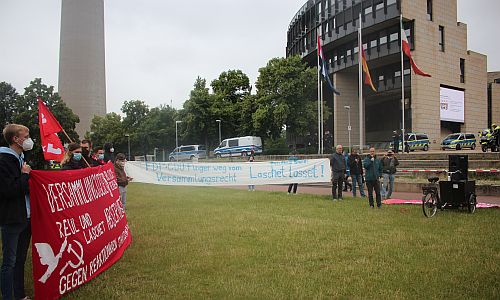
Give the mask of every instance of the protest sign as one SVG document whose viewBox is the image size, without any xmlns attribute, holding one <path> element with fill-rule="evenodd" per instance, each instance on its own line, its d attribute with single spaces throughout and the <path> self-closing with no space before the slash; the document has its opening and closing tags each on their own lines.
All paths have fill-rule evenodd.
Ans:
<svg viewBox="0 0 500 300">
<path fill-rule="evenodd" d="M 328 159 L 315 159 L 313 160 L 299 160 L 260 162 L 222 163 L 202 163 L 180 162 L 127 162 L 126 167 L 127 175 L 134 178 L 134 182 L 168 185 L 213 186 L 250 185 L 258 185 L 323 182 L 330 182 L 330 168 Z"/>
<path fill-rule="evenodd" d="M 107 165 L 79 170 L 59 171 L 31 171 L 30 179 L 33 273 L 34 277 L 35 295 L 37 299 L 56 299 L 89 281 L 115 263 L 121 256 L 131 242 L 131 236 L 120 198 L 113 165 L 109 162 Z"/>
</svg>

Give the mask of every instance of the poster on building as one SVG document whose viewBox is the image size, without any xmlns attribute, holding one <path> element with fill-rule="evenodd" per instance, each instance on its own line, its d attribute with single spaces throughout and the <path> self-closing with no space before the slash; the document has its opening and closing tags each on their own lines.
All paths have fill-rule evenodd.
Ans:
<svg viewBox="0 0 500 300">
<path fill-rule="evenodd" d="M 315 159 L 311 160 L 298 160 L 255 162 L 198 163 L 184 162 L 127 162 L 126 167 L 127 175 L 134 178 L 134 182 L 167 185 L 212 186 L 257 185 L 330 182 L 330 168 L 328 159 Z"/>
<path fill-rule="evenodd" d="M 448 88 L 440 87 L 440 111 L 441 121 L 446 121 L 453 122 L 464 123 L 465 120 L 464 115 L 464 91 Z"/>
<path fill-rule="evenodd" d="M 36 299 L 56 299 L 79 287 L 92 279 L 113 265 L 122 255 L 131 242 L 131 235 L 120 198 L 113 165 L 109 163 L 107 165 L 79 170 L 59 171 L 32 171 L 30 175 L 30 185 L 33 269 L 35 295 Z"/>
</svg>

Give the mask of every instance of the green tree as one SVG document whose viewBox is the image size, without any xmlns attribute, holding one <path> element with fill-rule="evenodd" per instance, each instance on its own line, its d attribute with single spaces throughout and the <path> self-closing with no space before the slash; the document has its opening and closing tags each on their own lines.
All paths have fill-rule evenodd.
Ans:
<svg viewBox="0 0 500 300">
<path fill-rule="evenodd" d="M 317 81 L 315 69 L 310 68 L 297 56 L 286 58 L 275 58 L 270 60 L 267 65 L 259 70 L 259 76 L 257 80 L 256 109 L 253 115 L 253 125 L 257 133 L 262 136 L 267 136 L 273 139 L 281 137 L 284 129 L 287 128 L 287 133 L 294 143 L 297 137 L 307 135 L 310 131 L 311 126 L 317 121 L 316 111 Z"/>
<path fill-rule="evenodd" d="M 23 95 L 18 96 L 15 106 L 15 113 L 13 117 L 13 122 L 27 126 L 30 130 L 30 135 L 35 142 L 34 149 L 29 153 L 32 166 L 38 168 L 42 168 L 45 164 L 41 147 L 41 143 L 38 122 L 38 102 L 37 97 L 41 97 L 44 102 L 69 136 L 74 141 L 78 141 L 78 135 L 75 130 L 75 126 L 79 122 L 79 118 L 62 100 L 58 93 L 54 93 L 54 87 L 43 84 L 41 78 L 36 78 L 26 87 Z M 59 135 L 64 144 L 69 142 L 64 135 L 60 134 Z"/>
<path fill-rule="evenodd" d="M 15 105 L 16 100 L 18 96 L 18 94 L 15 89 L 11 84 L 4 82 L 0 82 L 0 126 L 3 130 L 3 126 L 9 123 L 12 123 L 12 118 L 14 113 Z"/>
<path fill-rule="evenodd" d="M 104 116 L 96 116 L 92 119 L 90 128 L 92 132 L 87 132 L 85 136 L 92 140 L 93 146 L 102 146 L 106 143 L 112 143 L 114 148 L 117 153 L 120 152 L 127 153 L 127 139 L 125 136 L 125 131 L 123 127 L 122 120 L 121 116 L 116 113 L 112 112 L 107 114 Z"/>
<path fill-rule="evenodd" d="M 139 135 L 148 136 L 149 149 L 156 148 L 168 152 L 175 148 L 175 123 L 177 116 L 177 110 L 169 106 L 164 105 L 151 109 L 149 113 L 138 129 Z M 134 140 L 138 140 L 135 137 Z"/>
<path fill-rule="evenodd" d="M 213 115 L 222 120 L 223 131 L 225 136 L 229 137 L 239 135 L 246 135 L 251 134 L 242 128 L 246 129 L 249 127 L 243 124 L 249 117 L 243 118 L 242 112 L 245 107 L 245 113 L 250 113 L 248 103 L 244 103 L 250 94 L 251 90 L 250 82 L 248 76 L 240 70 L 230 70 L 220 74 L 219 78 L 212 81 L 211 85 L 214 95 L 214 102 L 212 106 Z M 212 120 L 211 126 L 218 126 Z"/>
<path fill-rule="evenodd" d="M 213 95 L 210 95 L 209 90 L 206 86 L 206 80 L 199 77 L 195 81 L 193 90 L 190 93 L 190 97 L 184 104 L 179 119 L 183 121 L 179 129 L 182 133 L 182 140 L 190 144 L 197 144 L 203 142 L 208 146 L 211 145 L 210 141 L 216 140 L 216 134 L 217 134 L 215 121 L 218 117 L 213 114 Z"/>
<path fill-rule="evenodd" d="M 125 101 L 121 109 L 121 110 L 125 115 L 123 122 L 123 124 L 126 130 L 131 131 L 141 125 L 141 123 L 149 113 L 149 109 L 148 105 L 146 105 L 144 101 L 138 100 L 132 100 L 130 101 Z"/>
</svg>

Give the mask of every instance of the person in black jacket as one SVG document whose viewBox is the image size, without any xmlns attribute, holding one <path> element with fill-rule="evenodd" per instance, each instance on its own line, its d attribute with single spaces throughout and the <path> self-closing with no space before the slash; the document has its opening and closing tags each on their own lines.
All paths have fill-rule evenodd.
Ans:
<svg viewBox="0 0 500 300">
<path fill-rule="evenodd" d="M 114 153 L 114 149 L 112 144 L 110 143 L 105 143 L 104 146 L 104 161 L 106 164 L 109 160 L 110 161 L 114 162 L 115 160 Z"/>
<path fill-rule="evenodd" d="M 82 169 L 88 167 L 87 163 L 83 157 L 82 153 L 82 149 L 79 143 L 71 143 L 68 147 L 68 151 L 67 151 L 63 160 L 61 163 L 62 167 L 62 170 L 73 170 Z"/>
<path fill-rule="evenodd" d="M 26 298 L 24 287 L 24 268 L 31 237 L 29 195 L 29 188 L 28 181 L 31 170 L 30 166 L 25 163 L 23 151 L 30 151 L 33 147 L 33 142 L 29 136 L 29 129 L 23 125 L 13 124 L 8 124 L 3 131 L 3 136 L 9 147 L 0 147 L 0 221 L 3 259 L 1 267 L 0 278 L 1 293 L 4 300 L 13 299 L 21 299 Z"/>
<path fill-rule="evenodd" d="M 336 148 L 336 152 L 331 156 L 330 161 L 331 172 L 332 188 L 332 195 L 333 201 L 341 200 L 343 199 L 342 195 L 343 183 L 346 172 L 346 162 L 344 157 L 342 153 L 343 149 L 342 145 L 338 145 Z"/>
<path fill-rule="evenodd" d="M 353 149 L 348 159 L 348 165 L 350 170 L 350 174 L 352 179 L 352 189 L 353 197 L 356 197 L 356 185 L 358 185 L 360 192 L 361 197 L 366 197 L 364 190 L 363 169 L 362 163 L 362 159 L 357 152 L 357 149 Z"/>
</svg>

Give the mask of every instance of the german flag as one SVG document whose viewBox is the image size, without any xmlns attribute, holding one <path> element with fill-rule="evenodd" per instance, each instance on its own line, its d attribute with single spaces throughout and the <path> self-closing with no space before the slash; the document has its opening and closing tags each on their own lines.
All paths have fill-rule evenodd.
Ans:
<svg viewBox="0 0 500 300">
<path fill-rule="evenodd" d="M 364 79 L 364 84 L 370 86 L 373 91 L 376 92 L 378 92 L 377 91 L 373 84 L 369 69 L 367 64 L 365 52 L 362 46 L 361 45 L 362 61 L 362 66 L 364 74 L 365 74 Z"/>
</svg>

